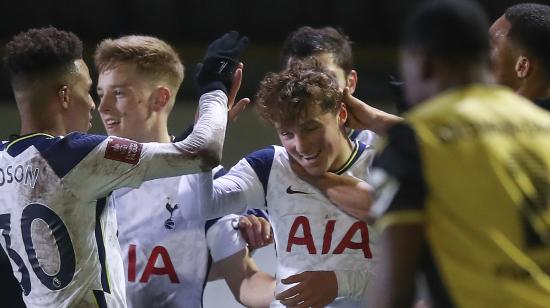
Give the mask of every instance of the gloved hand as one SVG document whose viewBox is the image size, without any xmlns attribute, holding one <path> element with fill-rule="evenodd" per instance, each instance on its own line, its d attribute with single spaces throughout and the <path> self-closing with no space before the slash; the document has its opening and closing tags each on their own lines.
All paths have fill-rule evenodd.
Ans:
<svg viewBox="0 0 550 308">
<path fill-rule="evenodd" d="M 199 95 L 215 90 L 222 90 L 227 94 L 232 82 L 234 73 L 239 63 L 239 58 L 250 42 L 246 36 L 241 36 L 237 31 L 232 31 L 225 34 L 211 43 L 208 47 L 202 63 L 197 64 L 195 79 L 199 91 Z"/>
</svg>

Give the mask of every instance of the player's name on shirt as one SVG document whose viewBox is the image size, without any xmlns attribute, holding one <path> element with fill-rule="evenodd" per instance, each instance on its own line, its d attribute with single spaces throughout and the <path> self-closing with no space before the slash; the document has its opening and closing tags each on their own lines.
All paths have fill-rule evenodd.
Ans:
<svg viewBox="0 0 550 308">
<path fill-rule="evenodd" d="M 3 166 L 3 168 L 0 167 L 0 186 L 11 184 L 19 184 L 28 186 L 34 188 L 38 178 L 39 174 L 39 168 L 34 167 L 31 165 L 11 165 Z"/>
</svg>

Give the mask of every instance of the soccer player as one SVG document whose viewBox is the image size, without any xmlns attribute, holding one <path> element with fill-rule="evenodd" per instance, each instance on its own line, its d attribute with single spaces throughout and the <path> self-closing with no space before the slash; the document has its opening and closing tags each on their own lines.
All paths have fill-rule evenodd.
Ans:
<svg viewBox="0 0 550 308">
<path fill-rule="evenodd" d="M 541 4 L 521 3 L 509 7 L 492 25 L 489 30 L 494 74 L 498 83 L 511 87 L 519 94 L 530 99 L 543 108 L 550 109 L 550 6 Z"/>
<path fill-rule="evenodd" d="M 201 307 L 203 292 L 209 272 L 215 277 L 223 277 L 239 302 L 250 307 L 267 307 L 273 298 L 275 279 L 259 270 L 249 254 L 245 243 L 236 225 L 240 216 L 232 215 L 209 221 L 202 220 L 196 195 L 198 175 L 186 175 L 181 177 L 164 178 L 146 182 L 136 189 L 121 189 L 113 192 L 109 200 L 116 210 L 120 241 L 126 272 L 126 294 L 129 307 Z M 97 90 L 100 101 L 98 109 L 108 134 L 144 142 L 170 143 L 174 138 L 168 134 L 167 120 L 175 102 L 176 94 L 184 77 L 184 68 L 176 51 L 165 42 L 153 36 L 132 36 L 102 40 L 95 52 L 95 63 L 99 74 Z M 230 96 L 230 107 L 235 98 Z M 244 105 L 236 105 L 241 111 Z"/>
<path fill-rule="evenodd" d="M 186 140 L 175 143 L 142 143 L 120 138 L 84 134 L 90 127 L 91 112 L 95 107 L 89 93 L 92 82 L 86 65 L 82 59 L 82 42 L 72 33 L 50 27 L 30 30 L 15 35 L 6 46 L 5 63 L 10 73 L 12 86 L 21 119 L 21 132 L 0 147 L 0 226 L 3 236 L 2 247 L 10 259 L 14 274 L 20 283 L 26 305 L 30 307 L 75 307 L 79 306 L 126 307 L 122 259 L 116 236 L 116 223 L 114 209 L 106 207 L 106 197 L 110 191 L 123 187 L 137 187 L 146 180 L 194 173 L 209 169 L 219 164 L 227 117 L 227 92 L 234 75 L 232 70 L 247 42 L 247 38 L 239 38 L 237 34 L 228 34 L 212 43 L 207 51 L 203 66 L 197 77 L 202 95 L 199 102 L 200 117 L 192 132 Z"/>
<path fill-rule="evenodd" d="M 326 69 L 330 71 L 335 75 L 340 89 L 348 88 L 349 95 L 353 95 L 357 85 L 358 79 L 358 74 L 353 68 L 353 54 L 350 40 L 345 33 L 332 27 L 314 28 L 307 26 L 299 28 L 288 35 L 283 45 L 281 53 L 281 63 L 283 68 L 286 67 L 295 60 L 303 60 L 310 57 L 314 57 L 322 63 Z M 368 111 L 368 118 L 363 119 L 367 125 L 367 128 L 360 130 L 348 130 L 349 137 L 353 140 L 357 139 L 369 146 L 374 144 L 377 138 L 377 134 L 384 134 L 390 126 L 402 120 L 396 116 L 377 109 L 365 104 L 364 108 Z"/>
<path fill-rule="evenodd" d="M 365 217 L 368 210 L 364 202 L 369 192 L 361 180 L 367 177 L 367 169 L 373 157 L 373 150 L 357 140 L 352 142 L 343 131 L 347 116 L 346 108 L 341 102 L 341 92 L 334 75 L 313 58 L 306 62 L 295 61 L 283 72 L 268 75 L 262 82 L 256 98 L 256 104 L 260 115 L 275 127 L 283 146 L 271 146 L 246 156 L 225 175 L 216 179 L 213 187 L 211 177 L 201 173 L 203 183 L 200 187 L 203 216 L 214 217 L 233 212 L 240 212 L 249 207 L 266 204 L 273 230 L 277 253 L 277 301 L 272 303 L 272 307 L 283 305 L 301 307 L 355 307 L 364 306 L 364 294 L 372 275 L 372 270 L 377 259 L 376 244 L 377 233 L 364 222 L 348 214 Z M 300 180 L 291 168 L 291 164 L 297 164 L 324 183 L 339 183 L 330 190 L 318 189 Z M 359 187 L 364 189 L 351 195 L 345 192 Z M 326 187 L 319 183 L 316 187 Z"/>
<path fill-rule="evenodd" d="M 375 161 L 371 176 L 371 184 L 378 188 L 378 197 L 371 212 L 383 214 L 377 223 L 383 230 L 379 240 L 379 274 L 370 295 L 369 307 L 412 307 L 416 272 L 423 272 L 427 279 L 433 307 L 546 307 L 550 301 L 550 214 L 548 190 L 550 183 L 550 115 L 505 87 L 495 86 L 491 77 L 487 18 L 478 4 L 470 1 L 431 0 L 422 4 L 406 23 L 400 61 L 407 99 L 413 106 L 402 122 L 389 129 L 387 145 Z"/>
</svg>

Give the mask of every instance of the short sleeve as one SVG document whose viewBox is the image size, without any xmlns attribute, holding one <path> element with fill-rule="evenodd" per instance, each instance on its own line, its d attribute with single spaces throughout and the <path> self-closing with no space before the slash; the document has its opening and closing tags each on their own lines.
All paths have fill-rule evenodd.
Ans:
<svg viewBox="0 0 550 308">
<path fill-rule="evenodd" d="M 395 223 L 414 222 L 421 222 L 423 218 L 423 212 L 425 204 L 427 189 L 423 173 L 421 157 L 417 137 L 413 129 L 407 123 L 400 123 L 391 128 L 388 133 L 388 141 L 381 153 L 375 159 L 371 175 L 372 184 L 376 190 L 372 212 L 376 216 L 381 217 L 378 223 L 382 228 Z"/>
<path fill-rule="evenodd" d="M 219 219 L 212 224 L 210 224 L 206 231 L 207 244 L 209 248 L 213 261 L 217 262 L 235 254 L 245 248 L 246 248 L 246 243 L 238 227 L 239 216 L 231 214 L 223 217 Z"/>
</svg>

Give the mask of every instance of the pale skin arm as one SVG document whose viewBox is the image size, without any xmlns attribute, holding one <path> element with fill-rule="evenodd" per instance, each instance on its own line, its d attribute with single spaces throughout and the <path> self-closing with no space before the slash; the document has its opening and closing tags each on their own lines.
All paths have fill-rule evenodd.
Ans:
<svg viewBox="0 0 550 308">
<path fill-rule="evenodd" d="M 291 167 L 298 177 L 317 188 L 334 204 L 343 211 L 358 219 L 366 221 L 370 219 L 369 212 L 372 202 L 373 194 L 373 190 L 371 186 L 365 182 L 349 176 L 339 175 L 328 172 L 320 176 L 312 176 L 298 163 L 291 159 Z"/>
<path fill-rule="evenodd" d="M 392 307 L 413 307 L 413 303 L 415 292 L 415 276 L 421 255 L 424 242 L 423 227 L 421 224 L 412 224 L 390 226 L 384 230 L 379 239 L 379 251 L 380 255 L 378 269 L 379 274 L 373 287 L 370 291 L 368 296 L 369 302 L 369 307 L 389 308 Z M 423 303 L 420 302 L 416 307 L 422 307 Z"/>
<path fill-rule="evenodd" d="M 370 130 L 380 135 L 385 135 L 390 127 L 399 122 L 402 121 L 402 118 L 375 108 L 352 96 L 348 87 L 346 87 L 343 92 L 343 101 L 347 107 L 348 115 L 346 126 L 354 129 L 365 130 Z"/>
<path fill-rule="evenodd" d="M 276 283 L 274 277 L 264 272 L 260 271 L 254 261 L 250 256 L 247 247 L 233 255 L 217 262 L 213 264 L 209 276 L 209 281 L 220 278 L 224 278 L 235 298 L 238 302 L 248 307 L 269 307 L 269 305 L 274 299 L 275 285 Z"/>
</svg>

